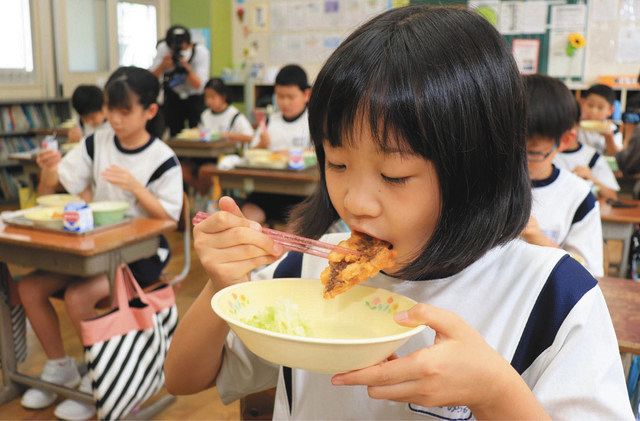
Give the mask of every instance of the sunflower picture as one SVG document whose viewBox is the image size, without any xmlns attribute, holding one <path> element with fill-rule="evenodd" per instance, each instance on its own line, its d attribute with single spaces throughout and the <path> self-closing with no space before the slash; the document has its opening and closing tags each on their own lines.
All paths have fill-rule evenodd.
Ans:
<svg viewBox="0 0 640 421">
<path fill-rule="evenodd" d="M 582 33 L 574 32 L 568 35 L 567 42 L 566 53 L 568 57 L 573 57 L 576 51 L 577 50 L 585 47 L 586 43 L 586 40 Z"/>
</svg>

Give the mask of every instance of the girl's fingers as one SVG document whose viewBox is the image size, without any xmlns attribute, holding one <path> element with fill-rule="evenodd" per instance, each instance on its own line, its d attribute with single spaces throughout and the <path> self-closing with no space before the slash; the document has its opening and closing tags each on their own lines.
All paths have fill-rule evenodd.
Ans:
<svg viewBox="0 0 640 421">
<path fill-rule="evenodd" d="M 224 249 L 240 245 L 252 245 L 260 248 L 264 252 L 279 256 L 282 252 L 282 247 L 277 244 L 267 235 L 255 230 L 244 227 L 233 227 L 222 232 L 206 236 L 202 240 L 204 244 L 209 247 L 219 249 Z"/>
<path fill-rule="evenodd" d="M 463 338 L 469 334 L 469 330 L 472 330 L 464 320 L 452 312 L 430 305 L 420 303 L 405 312 L 398 312 L 394 317 L 395 321 L 399 324 L 412 327 L 418 326 L 423 324 L 428 326 L 442 336 L 452 338 Z"/>
<path fill-rule="evenodd" d="M 218 262 L 230 263 L 235 262 L 239 262 L 256 258 L 263 256 L 278 257 L 279 255 L 275 253 L 272 253 L 254 245 L 248 245 L 245 244 L 241 245 L 237 245 L 232 247 L 219 249 L 215 251 L 215 257 Z"/>
<path fill-rule="evenodd" d="M 374 399 L 389 400 L 400 402 L 410 402 L 422 392 L 423 386 L 417 379 L 405 382 L 396 384 L 381 386 L 371 386 L 367 389 L 370 397 Z"/>
<path fill-rule="evenodd" d="M 260 232 L 262 228 L 259 223 L 255 222 L 234 214 L 228 211 L 220 211 L 215 213 L 196 225 L 194 228 L 195 233 L 202 232 L 200 233 L 213 234 L 218 233 L 234 227 L 247 227 Z"/>
<path fill-rule="evenodd" d="M 230 196 L 224 196 L 219 199 L 219 203 L 218 203 L 220 210 L 229 212 L 239 217 L 245 218 L 240 209 L 236 203 Z"/>
<path fill-rule="evenodd" d="M 332 384 L 337 385 L 356 385 L 379 386 L 395 384 L 419 379 L 422 374 L 419 365 L 419 359 L 418 352 L 425 352 L 428 350 L 424 349 L 405 357 L 397 358 L 382 362 L 376 365 L 362 369 L 335 375 L 332 379 Z"/>
</svg>

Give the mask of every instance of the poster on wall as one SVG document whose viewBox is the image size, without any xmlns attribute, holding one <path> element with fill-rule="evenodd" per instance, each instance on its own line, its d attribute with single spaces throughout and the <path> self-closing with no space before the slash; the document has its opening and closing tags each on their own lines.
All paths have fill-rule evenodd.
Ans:
<svg viewBox="0 0 640 421">
<path fill-rule="evenodd" d="M 249 28 L 251 32 L 266 32 L 269 30 L 268 19 L 268 9 L 265 3 L 258 3 L 252 5 L 249 11 Z"/>
<path fill-rule="evenodd" d="M 513 39 L 512 44 L 512 53 L 521 74 L 525 75 L 536 74 L 538 71 L 539 59 L 540 43 L 540 39 Z"/>
</svg>

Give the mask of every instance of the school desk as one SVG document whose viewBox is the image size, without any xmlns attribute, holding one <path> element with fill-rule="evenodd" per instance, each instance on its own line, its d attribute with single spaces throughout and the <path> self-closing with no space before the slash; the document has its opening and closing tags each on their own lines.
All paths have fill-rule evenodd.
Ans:
<svg viewBox="0 0 640 421">
<path fill-rule="evenodd" d="M 180 158 L 215 158 L 223 154 L 234 153 L 236 150 L 237 143 L 223 139 L 216 141 L 207 142 L 203 141 L 183 140 L 174 138 L 166 141 L 167 145 L 171 147 L 175 153 Z"/>
<path fill-rule="evenodd" d="M 159 244 L 158 235 L 175 229 L 175 223 L 171 221 L 145 218 L 136 218 L 125 224 L 116 226 L 93 234 L 77 235 L 45 231 L 24 227 L 0 225 L 0 264 L 12 263 L 17 265 L 83 277 L 106 273 L 113 283 L 117 266 L 122 262 L 130 262 L 153 255 Z M 91 395 L 43 381 L 18 372 L 14 352 L 10 310 L 0 290 L 0 359 L 2 363 L 3 383 L 0 389 L 0 405 L 18 397 L 22 385 L 49 390 L 65 397 L 92 403 L 93 399 Z M 145 413 L 159 410 L 157 406 L 145 409 Z M 161 400 L 162 408 L 170 402 Z"/>
<path fill-rule="evenodd" d="M 629 208 L 617 208 L 612 206 L 602 199 L 599 200 L 601 217 L 603 238 L 605 241 L 610 240 L 617 240 L 622 241 L 623 245 L 622 256 L 618 276 L 622 277 L 626 276 L 626 269 L 628 266 L 628 258 L 631 247 L 631 236 L 633 232 L 633 226 L 640 223 L 640 200 L 634 200 L 622 199 L 621 202 L 635 205 L 635 207 Z"/>
<path fill-rule="evenodd" d="M 628 279 L 609 277 L 602 277 L 597 280 L 600 287 L 603 292 L 613 323 L 619 347 L 620 353 L 628 353 L 636 355 L 640 355 L 640 283 Z"/>
<path fill-rule="evenodd" d="M 211 177 L 215 176 L 219 177 L 222 188 L 235 189 L 241 189 L 246 193 L 257 192 L 306 196 L 310 194 L 314 191 L 319 180 L 319 173 L 316 167 L 298 171 L 294 170 L 255 169 L 249 168 L 237 168 L 229 170 L 221 170 L 214 164 L 204 164 L 200 170 L 204 174 Z"/>
</svg>

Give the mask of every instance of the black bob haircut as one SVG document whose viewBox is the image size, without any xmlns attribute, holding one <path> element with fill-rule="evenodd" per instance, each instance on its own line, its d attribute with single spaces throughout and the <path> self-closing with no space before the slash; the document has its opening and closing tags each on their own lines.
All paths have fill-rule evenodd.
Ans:
<svg viewBox="0 0 640 421">
<path fill-rule="evenodd" d="M 228 101 L 228 89 L 223 80 L 219 78 L 212 78 L 207 81 L 203 89 L 210 89 L 214 91 L 220 95 L 224 97 L 225 101 L 229 102 Z"/>
<path fill-rule="evenodd" d="M 586 98 L 590 95 L 597 95 L 603 97 L 610 105 L 614 105 L 616 99 L 616 95 L 613 89 L 607 85 L 601 84 L 594 84 L 581 95 L 582 98 Z"/>
<path fill-rule="evenodd" d="M 111 74 L 105 86 L 106 105 L 110 110 L 117 109 L 131 110 L 136 101 L 145 109 L 149 108 L 152 104 L 156 103 L 160 88 L 158 80 L 152 73 L 145 69 L 133 66 L 128 66 L 119 68 Z M 146 129 L 152 136 L 161 137 L 164 129 L 159 111 L 155 117 L 147 122 Z"/>
<path fill-rule="evenodd" d="M 525 226 L 530 214 L 531 189 L 527 171 L 524 136 L 524 101 L 521 77 L 511 55 L 500 35 L 483 17 L 459 8 L 409 6 L 388 11 L 368 21 L 349 36 L 328 59 L 314 83 L 309 108 L 310 133 L 316 149 L 321 177 L 317 190 L 293 210 L 290 218 L 297 233 L 316 238 L 321 236 L 338 217 L 326 188 L 324 140 L 333 146 L 357 146 L 359 134 L 355 132 L 358 119 L 371 133 L 380 150 L 397 149 L 432 161 L 438 175 L 441 198 L 439 221 L 430 239 L 424 238 L 425 246 L 406 267 L 394 275 L 410 280 L 432 279 L 456 274 L 480 258 L 490 249 L 517 237 Z"/>
<path fill-rule="evenodd" d="M 576 116 L 579 116 L 579 110 L 575 99 L 564 83 L 557 79 L 542 75 L 526 75 L 524 81 L 527 113 L 526 134 L 527 138 L 541 137 L 553 140 L 558 146 L 562 134 L 574 127 L 576 123 Z"/>
<path fill-rule="evenodd" d="M 167 29 L 165 37 L 165 41 L 170 48 L 174 46 L 179 48 L 184 42 L 191 43 L 191 34 L 188 28 L 182 25 L 174 25 Z"/>
<path fill-rule="evenodd" d="M 288 86 L 297 86 L 303 91 L 309 88 L 308 80 L 307 75 L 303 68 L 297 65 L 293 64 L 289 64 L 281 68 L 276 76 L 275 81 L 275 85 Z"/>
<path fill-rule="evenodd" d="M 92 113 L 101 111 L 104 105 L 104 95 L 102 90 L 98 86 L 92 85 L 79 85 L 74 91 L 71 99 L 73 108 L 81 117 Z"/>
</svg>

